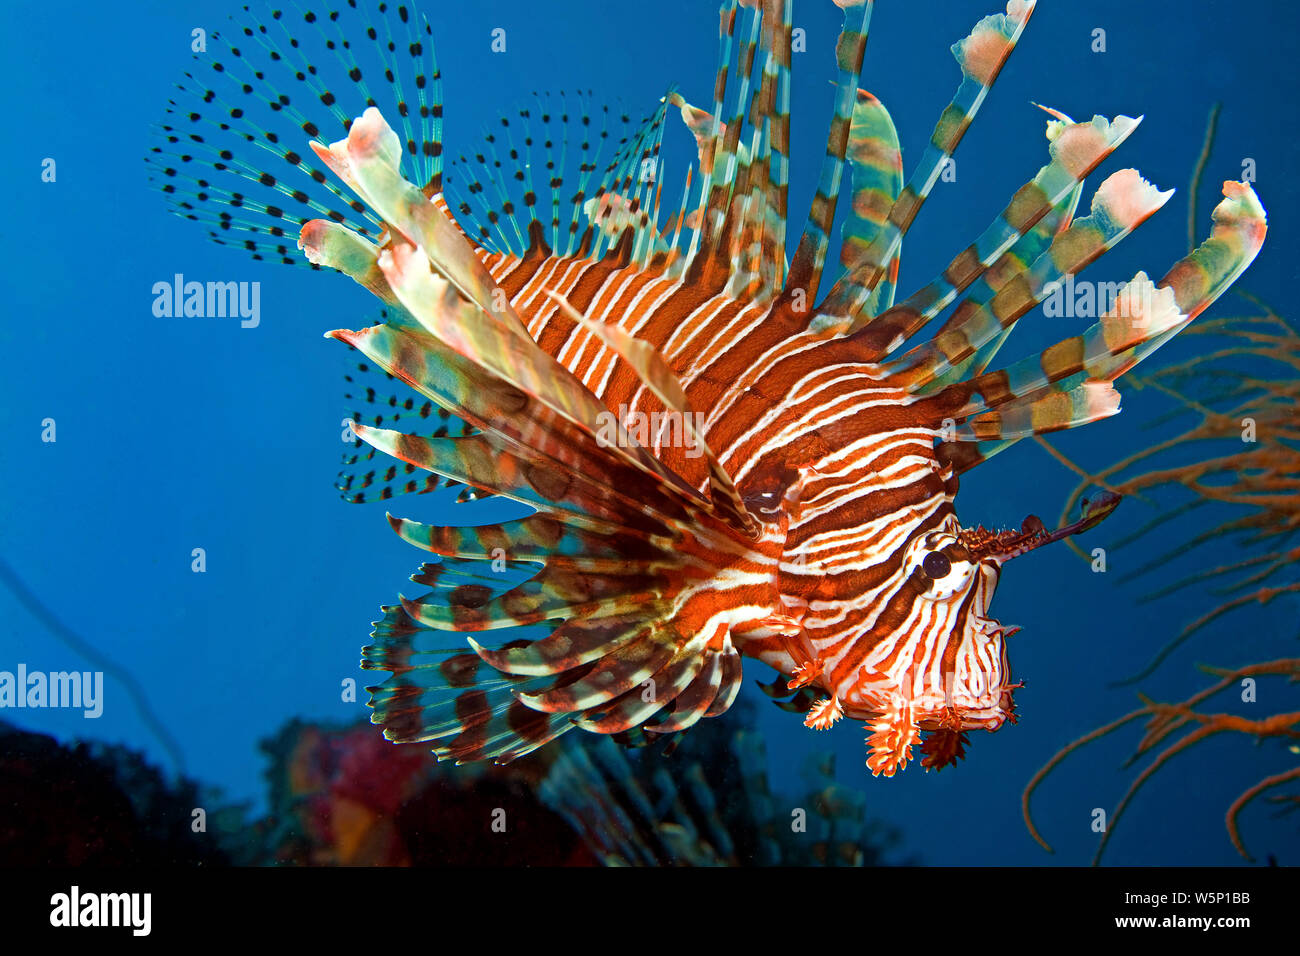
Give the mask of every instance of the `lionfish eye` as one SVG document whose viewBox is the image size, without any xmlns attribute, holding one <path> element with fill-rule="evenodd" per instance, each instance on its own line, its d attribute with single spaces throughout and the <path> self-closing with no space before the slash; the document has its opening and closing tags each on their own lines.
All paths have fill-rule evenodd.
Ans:
<svg viewBox="0 0 1300 956">
<path fill-rule="evenodd" d="M 937 580 L 945 577 L 951 572 L 952 566 L 949 558 L 941 552 L 935 551 L 927 554 L 921 564 L 922 569 L 927 576 Z"/>
</svg>

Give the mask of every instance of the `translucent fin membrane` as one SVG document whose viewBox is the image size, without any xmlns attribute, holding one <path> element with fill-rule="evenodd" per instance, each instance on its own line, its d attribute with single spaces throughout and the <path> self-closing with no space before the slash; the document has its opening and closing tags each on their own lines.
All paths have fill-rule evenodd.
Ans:
<svg viewBox="0 0 1300 956">
<path fill-rule="evenodd" d="M 634 245 L 662 247 L 651 212 L 662 173 L 659 158 L 663 130 L 664 108 L 635 123 L 628 113 L 592 107 L 591 93 L 534 93 L 524 105 L 487 125 L 478 148 L 452 159 L 446 180 L 448 202 L 469 238 L 489 252 L 521 258 L 530 252 L 563 256 L 602 253 L 630 225 L 637 237 Z"/>
<path fill-rule="evenodd" d="M 345 377 L 346 387 L 344 397 L 348 403 L 346 421 L 371 428 L 396 427 L 410 429 L 427 438 L 471 435 L 474 429 L 444 409 L 411 390 L 395 377 L 363 361 L 353 361 Z M 458 500 L 471 500 L 491 496 L 455 481 L 422 471 L 413 465 L 377 455 L 376 449 L 354 436 L 344 454 L 336 486 L 345 500 L 354 503 L 385 500 L 404 494 L 424 494 L 444 488 L 458 488 Z"/>
<path fill-rule="evenodd" d="M 379 218 L 330 179 L 305 146 L 310 138 L 332 139 L 347 132 L 360 107 L 377 106 L 396 121 L 402 144 L 404 174 L 431 196 L 441 191 L 442 155 L 441 84 L 427 20 L 407 4 L 356 2 L 329 9 L 308 3 L 274 11 L 244 9 L 225 30 L 214 31 L 177 88 L 146 159 L 152 180 L 170 199 L 174 212 L 204 225 L 215 242 L 244 248 L 256 258 L 309 266 L 294 248 L 298 230 L 308 220 L 321 218 L 345 224 L 373 240 L 380 231 Z"/>
</svg>

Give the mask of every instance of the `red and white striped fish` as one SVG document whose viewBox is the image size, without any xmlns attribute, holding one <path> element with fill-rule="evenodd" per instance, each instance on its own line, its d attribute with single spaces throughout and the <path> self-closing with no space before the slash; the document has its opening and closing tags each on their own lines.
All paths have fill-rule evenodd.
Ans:
<svg viewBox="0 0 1300 956">
<path fill-rule="evenodd" d="M 988 369 L 1017 320 L 1157 210 L 1169 197 L 1126 168 L 1097 186 L 1088 216 L 1074 217 L 1085 179 L 1138 124 L 1126 116 L 1077 123 L 1051 110 L 1048 162 L 938 278 L 895 305 L 900 243 L 1030 20 L 1033 0 L 1013 0 L 953 47 L 962 79 L 916 167 L 904 181 L 896 131 L 885 106 L 858 87 L 872 2 L 843 0 L 836 101 L 817 196 L 787 264 L 791 0 L 727 0 L 721 11 L 721 54 L 712 109 L 696 109 L 674 93 L 601 164 L 584 98 L 537 98 L 443 176 L 440 86 L 426 21 L 403 6 L 305 15 L 309 33 L 352 38 L 327 47 L 349 73 L 356 98 L 333 90 L 285 18 L 245 26 L 226 40 L 211 86 L 189 74 L 150 162 L 182 214 L 211 225 L 213 238 L 293 263 L 292 234 L 312 265 L 344 271 L 384 302 L 382 323 L 329 333 L 423 396 L 422 415 L 458 416 L 464 427 L 417 434 L 357 422 L 358 438 L 401 463 L 346 479 L 353 500 L 428 490 L 447 481 L 530 506 L 532 515 L 488 526 L 435 526 L 389 516 L 401 538 L 440 557 L 412 578 L 430 591 L 385 608 L 362 665 L 392 675 L 372 692 L 373 719 L 393 741 L 432 741 L 440 758 L 509 761 L 578 726 L 632 743 L 681 732 L 729 709 L 747 656 L 777 669 L 809 727 L 826 728 L 844 716 L 868 723 L 871 772 L 892 776 L 921 745 L 923 766 L 940 768 L 962 756 L 968 729 L 995 730 L 1014 715 L 1006 629 L 987 613 L 1004 562 L 1096 524 L 1118 501 L 1103 495 L 1073 524 L 1051 532 L 1033 517 L 1011 532 L 962 527 L 953 508 L 960 475 L 1021 438 L 1091 422 L 1119 411 L 1113 382 L 1193 320 L 1248 267 L 1265 237 L 1265 214 L 1249 185 L 1226 182 L 1210 239 L 1155 283 L 1139 272 L 1093 328 L 995 372 Z M 659 145 L 670 106 L 694 133 L 699 153 L 679 211 L 661 223 Z M 845 172 L 852 193 L 834 282 L 822 288 L 832 224 Z M 363 81 L 362 53 L 381 63 L 395 102 L 382 112 Z M 363 397 L 391 418 L 415 406 L 369 390 Z M 256 111 L 300 130 L 301 146 L 252 118 Z M 576 184 L 564 171 L 570 152 L 580 155 Z M 334 125 L 347 134 L 326 147 L 323 131 Z"/>
</svg>

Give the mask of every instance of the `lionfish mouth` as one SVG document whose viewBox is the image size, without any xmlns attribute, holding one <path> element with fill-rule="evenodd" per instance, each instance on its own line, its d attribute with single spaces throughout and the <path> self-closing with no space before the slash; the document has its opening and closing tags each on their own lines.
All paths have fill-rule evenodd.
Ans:
<svg viewBox="0 0 1300 956">
<path fill-rule="evenodd" d="M 989 560 L 1000 565 L 1013 558 L 1045 545 L 1091 529 L 1113 512 L 1122 499 L 1121 495 L 1108 491 L 1102 491 L 1091 499 L 1083 499 L 1080 520 L 1048 532 L 1040 518 L 1032 514 L 1026 517 L 1019 530 L 990 531 L 981 526 L 973 529 L 962 529 L 957 538 L 970 552 L 972 561 Z"/>
</svg>

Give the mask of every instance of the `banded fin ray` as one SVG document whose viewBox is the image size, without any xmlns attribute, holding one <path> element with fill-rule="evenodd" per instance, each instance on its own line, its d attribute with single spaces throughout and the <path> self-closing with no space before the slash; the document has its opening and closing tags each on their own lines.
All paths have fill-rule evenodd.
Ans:
<svg viewBox="0 0 1300 956">
<path fill-rule="evenodd" d="M 866 319 L 853 337 L 878 356 L 887 357 L 950 305 L 1029 234 L 1058 204 L 1067 201 L 1081 185 L 1083 179 L 1129 136 L 1140 121 L 1121 116 L 1112 121 L 1096 116 L 1092 122 L 1060 126 L 1051 140 L 1051 161 L 1019 190 L 997 218 L 984 231 L 978 239 L 955 257 L 941 275 L 883 314 Z M 966 314 L 982 298 L 993 298 L 1013 283 L 1017 276 L 1010 276 L 996 289 L 986 283 L 961 302 L 938 336 L 970 321 Z M 900 362 L 890 366 L 891 370 L 906 363 Z"/>
<path fill-rule="evenodd" d="M 1111 384 L 1162 345 L 1213 303 L 1251 263 L 1262 246 L 1267 229 L 1265 212 L 1249 185 L 1230 181 L 1223 184 L 1224 199 L 1214 208 L 1212 234 L 1194 251 L 1174 265 L 1158 283 L 1152 284 L 1142 272 L 1122 288 L 1113 307 L 1092 327 L 1006 369 L 948 385 L 937 395 L 944 404 L 959 403 L 964 407 L 952 411 L 959 419 L 974 413 L 953 442 L 940 445 L 940 460 L 952 463 L 958 472 L 966 471 L 1027 436 L 1067 428 L 1116 413 L 1120 402 Z"/>
<path fill-rule="evenodd" d="M 902 240 L 940 176 L 944 164 L 949 161 L 1027 25 L 1037 0 L 1010 0 L 1004 13 L 983 18 L 966 38 L 951 47 L 962 73 L 961 83 L 948 106 L 944 109 L 922 156 L 890 210 L 886 226 L 874 238 L 866 250 L 855 257 L 855 266 L 843 274 L 818 306 L 817 313 L 846 317 L 854 328 L 866 319 L 865 308 L 871 293 L 886 274 Z"/>
</svg>

